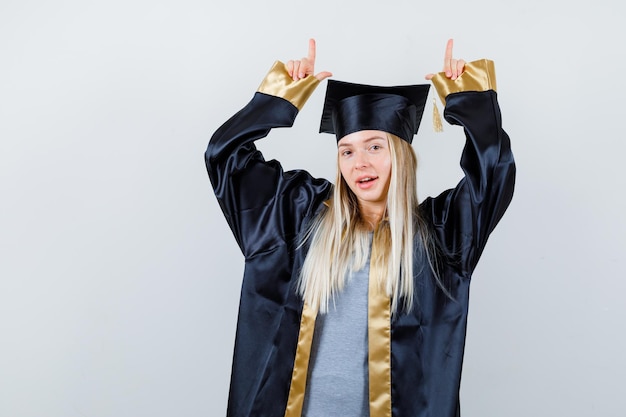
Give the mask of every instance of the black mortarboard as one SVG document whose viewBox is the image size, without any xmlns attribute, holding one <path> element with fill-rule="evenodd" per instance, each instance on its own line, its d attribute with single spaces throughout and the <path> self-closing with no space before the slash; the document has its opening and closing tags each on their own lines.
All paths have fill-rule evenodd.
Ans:
<svg viewBox="0 0 626 417">
<path fill-rule="evenodd" d="M 362 130 L 381 130 L 395 135 L 410 143 L 419 126 L 427 97 L 430 84 L 386 87 L 357 84 L 329 79 L 326 94 L 319 133 L 334 133 L 338 141 L 347 134 Z"/>
</svg>

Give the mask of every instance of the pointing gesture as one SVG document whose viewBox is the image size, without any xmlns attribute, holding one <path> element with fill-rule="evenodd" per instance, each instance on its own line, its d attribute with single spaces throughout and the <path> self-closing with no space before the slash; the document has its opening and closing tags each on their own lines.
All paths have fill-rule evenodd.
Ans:
<svg viewBox="0 0 626 417">
<path fill-rule="evenodd" d="M 464 67 L 466 62 L 462 59 L 457 59 L 453 58 L 453 39 L 449 39 L 447 43 L 445 52 L 444 59 L 443 71 L 447 77 L 453 80 L 457 79 L 464 71 Z M 426 75 L 425 78 L 428 80 L 433 79 L 431 78 L 435 75 L 431 73 Z"/>
<path fill-rule="evenodd" d="M 297 81 L 313 74 L 317 79 L 321 81 L 333 75 L 330 72 L 324 71 L 314 75 L 314 70 L 316 55 L 316 44 L 314 39 L 310 39 L 309 42 L 308 55 L 300 60 L 289 60 L 286 65 L 287 71 L 294 81 Z"/>
</svg>

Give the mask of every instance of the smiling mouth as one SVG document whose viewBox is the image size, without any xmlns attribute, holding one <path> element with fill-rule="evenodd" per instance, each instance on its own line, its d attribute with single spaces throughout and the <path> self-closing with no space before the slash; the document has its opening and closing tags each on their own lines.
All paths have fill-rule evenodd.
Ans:
<svg viewBox="0 0 626 417">
<path fill-rule="evenodd" d="M 367 177 L 358 181 L 358 183 L 365 183 L 373 181 L 377 179 L 377 177 Z"/>
</svg>

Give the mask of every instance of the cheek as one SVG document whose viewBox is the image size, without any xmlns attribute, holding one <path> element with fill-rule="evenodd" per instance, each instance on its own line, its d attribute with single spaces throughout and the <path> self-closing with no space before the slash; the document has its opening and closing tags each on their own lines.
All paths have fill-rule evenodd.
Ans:
<svg viewBox="0 0 626 417">
<path fill-rule="evenodd" d="M 390 179 L 391 175 L 392 168 L 390 160 L 386 168 L 386 170 L 387 175 Z"/>
<path fill-rule="evenodd" d="M 388 178 L 392 177 L 391 176 L 391 172 L 392 168 L 391 159 L 390 157 L 385 157 L 381 162 L 379 166 L 379 172 Z"/>
<path fill-rule="evenodd" d="M 349 170 L 346 163 L 340 160 L 339 163 L 339 169 L 341 174 L 345 181 L 346 180 L 347 182 L 347 175 L 349 174 Z"/>
<path fill-rule="evenodd" d="M 351 171 L 347 164 L 342 164 L 340 160 L 339 166 L 339 170 L 341 174 L 341 177 L 344 183 L 344 185 L 354 193 L 355 191 L 355 185 L 349 180 Z"/>
</svg>

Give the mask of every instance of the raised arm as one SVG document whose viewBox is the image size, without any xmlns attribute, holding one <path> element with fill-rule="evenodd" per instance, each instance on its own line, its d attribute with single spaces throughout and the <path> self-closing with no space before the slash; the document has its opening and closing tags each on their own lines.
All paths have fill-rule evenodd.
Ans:
<svg viewBox="0 0 626 417">
<path fill-rule="evenodd" d="M 456 188 L 446 191 L 436 198 L 426 200 L 422 205 L 426 215 L 431 217 L 442 249 L 465 276 L 470 276 L 480 257 L 489 236 L 503 215 L 513 196 L 516 169 L 508 135 L 503 129 L 500 110 L 497 99 L 494 64 L 490 60 L 481 60 L 468 63 L 452 58 L 452 42 L 450 39 L 446 48 L 444 71 L 427 77 L 431 79 L 445 106 L 444 117 L 449 123 L 463 127 L 466 138 L 466 144 L 461 157 L 461 166 L 465 175 Z"/>
<path fill-rule="evenodd" d="M 311 40 L 307 57 L 299 61 L 297 66 L 292 66 L 291 74 L 283 63 L 277 61 L 266 76 L 251 101 L 225 123 L 213 134 L 205 154 L 205 161 L 214 192 L 244 256 L 249 257 L 261 251 L 265 251 L 292 239 L 298 232 L 303 219 L 320 199 L 324 199 L 331 185 L 326 181 L 314 179 L 305 171 L 283 172 L 281 165 L 276 161 L 266 161 L 254 145 L 254 141 L 263 138 L 274 128 L 292 126 L 298 113 L 322 79 L 328 77 L 331 73 L 325 72 L 312 76 L 315 58 L 315 43 Z M 294 80 L 293 73 L 294 68 L 299 72 L 304 71 L 305 76 Z"/>
</svg>

